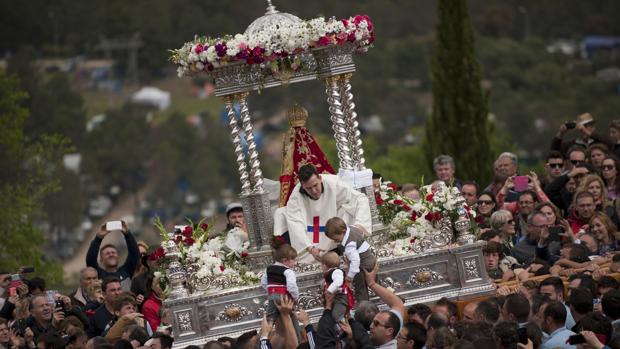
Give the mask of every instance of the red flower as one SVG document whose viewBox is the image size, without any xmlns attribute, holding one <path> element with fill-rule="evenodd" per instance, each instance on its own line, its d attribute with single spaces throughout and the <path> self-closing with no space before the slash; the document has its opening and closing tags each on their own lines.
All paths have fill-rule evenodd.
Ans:
<svg viewBox="0 0 620 349">
<path fill-rule="evenodd" d="M 220 270 L 223 272 L 225 270 L 225 266 L 223 265 L 224 264 L 220 265 Z"/>
<path fill-rule="evenodd" d="M 246 251 L 243 251 L 241 254 L 241 258 L 245 258 L 250 254 Z"/>
<path fill-rule="evenodd" d="M 354 42 L 356 40 L 355 33 L 356 32 L 352 32 L 348 34 L 348 41 L 350 42 Z"/>
<path fill-rule="evenodd" d="M 442 216 L 440 212 L 436 212 L 432 215 L 434 215 L 434 219 L 435 221 L 439 221 L 442 217 Z"/>
<path fill-rule="evenodd" d="M 178 243 L 182 242 L 183 238 L 183 236 L 181 235 L 176 235 L 175 240 L 176 243 Z"/>
<path fill-rule="evenodd" d="M 427 221 L 432 222 L 434 217 L 433 213 L 429 212 L 430 213 L 427 213 L 424 217 Z"/>
<path fill-rule="evenodd" d="M 412 243 L 413 244 L 416 240 L 418 238 L 414 237 L 410 239 L 410 243 Z"/>
<path fill-rule="evenodd" d="M 393 203 L 396 205 L 402 205 L 403 203 L 403 201 L 399 199 L 395 199 Z"/>
<path fill-rule="evenodd" d="M 193 233 L 193 228 L 190 226 L 186 226 L 183 231 L 182 234 L 184 237 L 189 238 L 187 237 L 192 237 Z"/>
<path fill-rule="evenodd" d="M 204 46 L 201 44 L 197 44 L 194 51 L 196 54 L 200 54 L 204 49 Z"/>
<path fill-rule="evenodd" d="M 484 221 L 483 217 L 480 215 L 479 215 L 475 217 L 475 222 L 479 224 L 483 223 Z"/>
<path fill-rule="evenodd" d="M 321 46 L 326 46 L 332 43 L 332 39 L 330 37 L 326 36 L 323 36 L 319 38 L 318 45 Z"/>
<path fill-rule="evenodd" d="M 417 212 L 415 211 L 414 210 L 411 216 L 411 220 L 414 221 L 418 218 L 417 216 Z"/>
<path fill-rule="evenodd" d="M 383 205 L 383 203 L 384 203 L 382 198 L 381 197 L 380 193 L 375 193 L 376 204 L 379 205 Z"/>
<path fill-rule="evenodd" d="M 434 193 L 431 193 L 426 196 L 426 200 L 430 202 L 431 201 L 432 201 L 434 197 Z"/>
<path fill-rule="evenodd" d="M 348 21 L 347 19 L 342 19 L 341 21 L 345 28 L 348 27 L 349 22 Z"/>
<path fill-rule="evenodd" d="M 387 184 L 388 187 L 395 191 L 397 191 L 397 187 L 396 184 L 392 183 Z"/>
<path fill-rule="evenodd" d="M 187 246 L 190 246 L 194 244 L 195 242 L 195 240 L 191 237 L 187 237 L 187 239 L 186 237 L 184 241 L 183 239 L 183 244 Z"/>
<path fill-rule="evenodd" d="M 165 252 L 163 248 L 162 247 L 158 247 L 154 252 L 149 255 L 148 259 L 151 261 L 156 261 L 164 257 L 165 256 Z"/>
<path fill-rule="evenodd" d="M 208 224 L 206 223 L 202 223 L 201 225 L 200 223 L 200 228 L 204 231 L 206 231 L 208 228 Z"/>
<path fill-rule="evenodd" d="M 411 209 L 408 205 L 403 205 L 403 209 L 408 212 L 412 210 Z"/>
</svg>

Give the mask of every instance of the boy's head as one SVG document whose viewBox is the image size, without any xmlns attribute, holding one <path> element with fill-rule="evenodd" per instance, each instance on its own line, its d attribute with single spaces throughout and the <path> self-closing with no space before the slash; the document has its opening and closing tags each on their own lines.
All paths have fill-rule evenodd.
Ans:
<svg viewBox="0 0 620 349">
<path fill-rule="evenodd" d="M 297 253 L 295 249 L 289 245 L 286 244 L 279 247 L 274 253 L 274 260 L 283 264 L 290 268 L 295 267 L 295 261 L 297 257 Z"/>
<path fill-rule="evenodd" d="M 341 242 L 344 237 L 347 227 L 346 223 L 341 218 L 337 217 L 333 217 L 327 221 L 325 229 L 325 233 L 328 238 L 337 242 Z"/>
<path fill-rule="evenodd" d="M 337 268 L 340 264 L 340 258 L 337 253 L 333 252 L 328 252 L 323 255 L 322 260 L 323 265 L 324 265 L 326 270 L 333 268 Z"/>
</svg>

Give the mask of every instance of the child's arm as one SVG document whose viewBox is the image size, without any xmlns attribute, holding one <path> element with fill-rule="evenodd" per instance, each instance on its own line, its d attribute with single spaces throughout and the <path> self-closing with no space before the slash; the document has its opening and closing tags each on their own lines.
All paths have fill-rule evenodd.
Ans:
<svg viewBox="0 0 620 349">
<path fill-rule="evenodd" d="M 347 275 L 348 278 L 353 279 L 360 271 L 360 257 L 358 252 L 355 246 L 355 242 L 351 242 L 345 246 L 344 254 L 350 262 L 349 269 Z"/>
<path fill-rule="evenodd" d="M 292 296 L 295 301 L 299 298 L 299 291 L 298 287 L 296 283 L 296 277 L 295 273 L 292 269 L 288 269 L 284 271 L 284 273 L 286 280 L 286 284 L 287 290 L 291 296 Z"/>
<path fill-rule="evenodd" d="M 332 274 L 332 282 L 327 289 L 327 291 L 333 294 L 335 294 L 340 287 L 341 287 L 344 281 L 344 274 L 342 270 L 340 269 L 335 269 Z"/>
</svg>

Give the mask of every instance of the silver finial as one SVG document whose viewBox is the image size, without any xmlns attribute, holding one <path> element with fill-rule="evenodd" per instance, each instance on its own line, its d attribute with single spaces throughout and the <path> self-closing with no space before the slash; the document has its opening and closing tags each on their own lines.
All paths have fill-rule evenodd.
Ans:
<svg viewBox="0 0 620 349">
<path fill-rule="evenodd" d="M 278 11 L 277 11 L 275 7 L 272 3 L 271 0 L 267 0 L 268 5 L 266 15 L 270 14 L 274 14 L 280 12 Z"/>
</svg>

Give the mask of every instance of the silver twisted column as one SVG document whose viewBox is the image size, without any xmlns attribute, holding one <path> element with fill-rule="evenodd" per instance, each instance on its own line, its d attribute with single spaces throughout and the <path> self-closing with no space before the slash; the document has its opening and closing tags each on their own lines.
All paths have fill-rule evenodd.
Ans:
<svg viewBox="0 0 620 349">
<path fill-rule="evenodd" d="M 233 103 L 235 99 L 231 96 L 225 96 L 224 100 L 228 115 L 232 141 L 238 165 L 238 170 L 240 175 L 241 187 L 241 195 L 247 195 L 251 193 L 251 185 L 245 161 L 245 155 L 241 144 L 240 129 L 237 123 L 236 116 Z"/>
<path fill-rule="evenodd" d="M 247 102 L 249 93 L 245 92 L 238 95 L 240 106 L 240 113 L 246 140 L 248 147 L 251 181 L 254 184 L 252 192 L 257 193 L 264 193 L 262 172 L 260 168 L 260 162 L 253 134 L 253 129 Z"/>
<path fill-rule="evenodd" d="M 348 139 L 347 126 L 344 119 L 341 102 L 341 96 L 339 92 L 338 79 L 337 75 L 325 78 L 327 99 L 329 105 L 329 109 L 336 142 L 337 151 L 340 162 L 340 169 L 354 169 L 351 157 L 351 151 L 348 145 Z"/>
<path fill-rule="evenodd" d="M 353 101 L 353 95 L 351 91 L 352 88 L 350 82 L 352 74 L 350 73 L 340 75 L 340 90 L 342 105 L 347 131 L 347 137 L 350 148 L 352 161 L 353 161 L 353 167 L 358 170 L 362 170 L 366 169 L 365 164 L 364 152 L 363 150 L 361 136 L 359 129 L 359 125 L 357 121 L 357 115 L 355 111 L 355 104 Z"/>
</svg>

